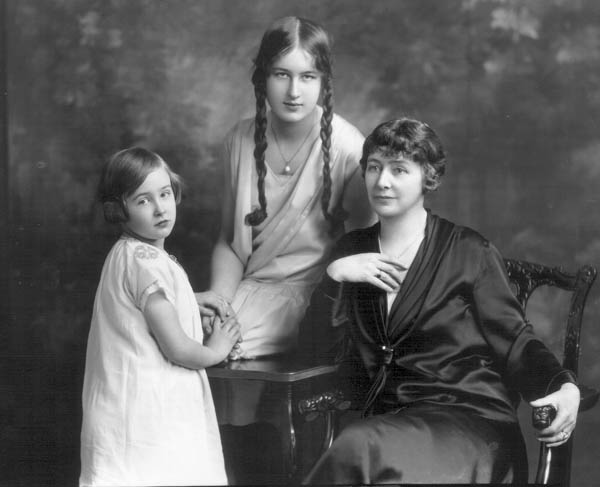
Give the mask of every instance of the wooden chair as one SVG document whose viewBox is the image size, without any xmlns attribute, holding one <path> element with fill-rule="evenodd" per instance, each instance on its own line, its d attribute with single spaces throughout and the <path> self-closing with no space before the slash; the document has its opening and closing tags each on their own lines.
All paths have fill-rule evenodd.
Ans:
<svg viewBox="0 0 600 487">
<path fill-rule="evenodd" d="M 581 267 L 575 272 L 569 272 L 560 267 L 550 267 L 538 264 L 510 259 L 505 259 L 508 275 L 515 288 L 515 295 L 525 310 L 533 292 L 541 286 L 552 286 L 571 293 L 570 305 L 564 331 L 563 366 L 577 374 L 580 351 L 580 339 L 582 319 L 586 301 L 589 291 L 596 277 L 597 272 L 594 267 L 587 265 Z M 554 448 L 548 448 L 541 444 L 535 483 L 543 485 L 558 485 L 562 487 L 569 487 L 570 481 L 572 450 L 575 432 L 565 444 Z M 598 391 L 584 385 L 580 384 L 581 400 L 579 408 L 580 412 L 590 410 L 598 401 L 599 395 Z"/>
<path fill-rule="evenodd" d="M 336 366 L 312 364 L 296 357 L 279 356 L 239 362 L 231 362 L 207 369 L 210 381 L 219 380 L 244 379 L 265 381 L 278 391 L 279 398 L 273 406 L 273 424 L 278 427 L 281 434 L 288 479 L 292 482 L 301 477 L 302 453 L 298 446 L 302 443 L 297 437 L 305 421 L 311 421 L 319 416 L 323 418 L 322 446 L 320 451 L 325 451 L 331 444 L 335 435 L 337 412 L 348 408 L 350 404 L 335 387 Z M 580 336 L 583 312 L 589 291 L 596 277 L 596 268 L 585 265 L 572 274 L 559 267 L 552 267 L 505 258 L 508 274 L 515 288 L 515 294 L 525 310 L 533 292 L 541 286 L 553 286 L 571 293 L 569 311 L 565 326 L 565 335 L 563 365 L 577 374 L 580 349 Z M 569 486 L 573 438 L 573 434 L 565 445 L 551 449 L 541 446 L 536 477 L 536 484 Z M 596 390 L 580 385 L 582 396 L 580 411 L 585 411 L 596 405 L 599 395 Z"/>
</svg>

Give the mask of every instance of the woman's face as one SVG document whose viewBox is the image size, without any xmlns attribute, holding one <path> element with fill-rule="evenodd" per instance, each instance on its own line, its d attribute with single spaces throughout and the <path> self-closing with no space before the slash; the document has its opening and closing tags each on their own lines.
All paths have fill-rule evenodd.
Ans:
<svg viewBox="0 0 600 487">
<path fill-rule="evenodd" d="M 143 183 L 130 196 L 125 199 L 125 203 L 129 218 L 124 224 L 126 228 L 144 240 L 158 247 L 163 248 L 165 239 L 172 231 L 176 218 L 176 202 L 169 175 L 163 167 L 150 172 Z"/>
<path fill-rule="evenodd" d="M 316 69 L 313 57 L 303 49 L 297 47 L 276 59 L 271 68 L 267 78 L 266 89 L 267 99 L 273 114 L 280 122 L 289 123 L 299 122 L 304 120 L 314 113 L 321 92 L 322 80 L 322 74 Z"/>
<path fill-rule="evenodd" d="M 367 158 L 365 173 L 365 182 L 368 195 L 371 206 L 381 219 L 401 217 L 414 210 L 418 210 L 423 208 L 424 195 L 423 190 L 424 177 L 421 165 L 411 160 L 400 157 L 388 157 L 377 150 Z"/>
</svg>

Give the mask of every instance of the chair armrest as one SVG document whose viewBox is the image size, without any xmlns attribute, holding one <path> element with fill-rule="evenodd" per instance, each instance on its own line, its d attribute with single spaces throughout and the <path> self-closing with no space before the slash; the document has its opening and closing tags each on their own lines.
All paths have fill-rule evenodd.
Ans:
<svg viewBox="0 0 600 487">
<path fill-rule="evenodd" d="M 554 419 L 556 415 L 556 410 L 552 405 L 546 406 L 536 407 L 532 409 L 532 420 L 533 426 L 537 429 L 542 429 L 548 427 Z M 597 403 L 600 395 L 598 391 L 585 385 L 580 385 L 579 387 L 581 395 L 579 410 L 581 412 L 589 410 Z"/>
<path fill-rule="evenodd" d="M 556 411 L 555 407 L 551 405 L 535 407 L 532 410 L 532 421 L 534 428 L 539 429 L 543 429 L 549 426 L 552 422 L 556 416 Z"/>
</svg>

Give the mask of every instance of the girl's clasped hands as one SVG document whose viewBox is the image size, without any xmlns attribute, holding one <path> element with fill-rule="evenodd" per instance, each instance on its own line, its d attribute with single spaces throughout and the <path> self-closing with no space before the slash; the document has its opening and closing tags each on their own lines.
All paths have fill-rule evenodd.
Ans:
<svg viewBox="0 0 600 487">
<path fill-rule="evenodd" d="M 212 348 L 218 347 L 224 350 L 227 348 L 227 359 L 235 357 L 242 341 L 241 329 L 235 313 L 226 299 L 217 293 L 209 290 L 205 292 L 195 293 L 202 321 L 203 330 L 206 336 L 206 345 Z M 235 340 L 235 344 L 232 349 L 230 341 L 233 337 Z"/>
</svg>

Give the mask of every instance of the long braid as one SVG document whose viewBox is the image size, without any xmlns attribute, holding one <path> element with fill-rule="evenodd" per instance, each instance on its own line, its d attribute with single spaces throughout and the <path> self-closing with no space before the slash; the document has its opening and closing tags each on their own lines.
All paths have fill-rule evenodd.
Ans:
<svg viewBox="0 0 600 487">
<path fill-rule="evenodd" d="M 257 174 L 258 178 L 257 182 L 259 207 L 254 208 L 252 212 L 246 215 L 245 220 L 246 225 L 255 226 L 263 222 L 267 216 L 267 204 L 265 192 L 265 178 L 267 170 L 265 162 L 265 154 L 267 147 L 267 143 L 266 132 L 267 128 L 266 87 L 264 80 L 260 80 L 255 82 L 256 109 L 254 139 L 255 146 L 253 155 L 255 160 Z"/>
<path fill-rule="evenodd" d="M 330 214 L 329 207 L 332 191 L 332 185 L 330 161 L 331 157 L 330 155 L 333 113 L 333 90 L 330 75 L 323 78 L 323 113 L 321 119 L 321 126 L 320 135 L 322 143 L 323 165 L 323 192 L 321 200 L 322 211 L 325 219 L 331 224 L 330 233 L 335 234 L 347 216 L 347 214 L 343 208 L 341 202 L 335 207 Z"/>
</svg>

